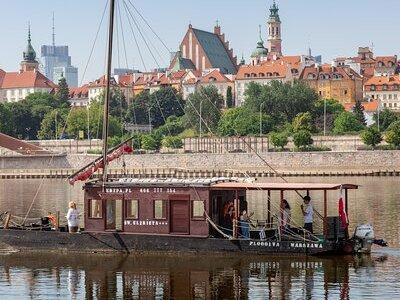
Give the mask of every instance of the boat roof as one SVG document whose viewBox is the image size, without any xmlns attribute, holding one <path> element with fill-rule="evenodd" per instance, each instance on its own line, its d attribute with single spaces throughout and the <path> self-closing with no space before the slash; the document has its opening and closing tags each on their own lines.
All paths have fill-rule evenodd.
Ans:
<svg viewBox="0 0 400 300">
<path fill-rule="evenodd" d="M 358 189 L 358 185 L 352 184 L 328 183 L 290 183 L 284 182 L 280 183 L 270 182 L 257 183 L 235 182 L 221 182 L 223 183 L 218 183 L 212 186 L 213 190 L 241 189 L 256 190 L 295 190 L 293 191 L 302 190 L 338 190 L 342 188 L 347 189 Z"/>
<path fill-rule="evenodd" d="M 357 189 L 358 185 L 353 184 L 331 183 L 290 183 L 284 182 L 280 183 L 272 182 L 255 182 L 254 178 L 221 177 L 214 177 L 212 178 L 192 178 L 188 179 L 168 178 L 161 179 L 159 178 L 123 178 L 113 181 L 107 182 L 105 187 L 208 187 L 213 190 L 296 190 L 339 190 L 340 188 L 349 189 Z M 101 181 L 94 181 L 87 183 L 87 186 L 98 186 L 103 185 Z"/>
</svg>

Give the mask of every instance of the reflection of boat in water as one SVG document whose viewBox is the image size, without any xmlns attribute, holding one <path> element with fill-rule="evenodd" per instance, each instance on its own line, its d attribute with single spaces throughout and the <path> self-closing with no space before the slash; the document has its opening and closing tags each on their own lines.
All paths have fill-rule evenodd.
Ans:
<svg viewBox="0 0 400 300">
<path fill-rule="evenodd" d="M 168 299 L 225 299 L 286 298 L 290 296 L 297 298 L 306 298 L 310 295 L 326 294 L 345 295 L 349 293 L 349 268 L 362 267 L 373 263 L 369 257 L 365 257 L 363 263 L 356 263 L 352 256 L 338 259 L 312 258 L 289 258 L 239 257 L 181 256 L 112 256 L 66 256 L 48 253 L 39 254 L 14 254 L 0 257 L 3 281 L 7 281 L 10 286 L 14 285 L 15 275 L 11 276 L 14 270 L 22 269 L 31 274 L 31 278 L 26 278 L 32 291 L 46 279 L 53 285 L 57 282 L 62 282 L 59 287 L 66 284 L 63 280 L 67 280 L 68 291 L 73 295 L 86 295 L 87 299 L 95 298 L 110 299 L 122 298 L 127 299 L 149 298 Z M 54 289 L 53 293 L 61 292 Z"/>
<path fill-rule="evenodd" d="M 84 233 L 73 236 L 59 231 L 58 220 L 54 232 L 47 231 L 5 230 L 1 232 L 0 243 L 17 250 L 61 250 L 91 252 L 123 251 L 129 253 L 140 251 L 219 252 L 235 252 L 265 254 L 315 254 L 338 253 L 369 252 L 374 238 L 372 228 L 367 226 L 359 227 L 353 237 L 349 236 L 347 219 L 348 199 L 347 190 L 359 188 L 351 184 L 325 184 L 265 183 L 241 182 L 234 178 L 169 179 L 161 180 L 128 178 L 120 180 L 114 180 L 107 175 L 107 167 L 109 162 L 132 150 L 125 142 L 110 152 L 108 148 L 108 132 L 112 52 L 115 5 L 115 0 L 111 0 L 107 68 L 103 128 L 103 156 L 71 177 L 71 182 L 88 179 L 96 170 L 103 169 L 103 175 L 101 180 L 85 183 L 84 216 Z M 319 191 L 323 193 L 323 213 L 315 212 L 322 222 L 322 230 L 318 232 L 303 229 L 300 224 L 290 227 L 284 222 L 284 198 L 287 191 L 297 192 L 298 196 L 307 195 L 311 191 Z M 247 191 L 258 191 L 265 195 L 265 209 L 268 213 L 266 218 L 257 222 L 249 234 L 245 234 L 244 227 L 249 224 L 240 220 L 240 214 L 248 208 Z M 328 191 L 343 190 L 344 194 L 340 211 L 341 216 L 328 216 Z M 278 202 L 271 200 L 271 192 L 281 194 Z M 226 206 L 233 208 L 226 223 Z M 278 207 L 278 213 L 275 218 L 272 214 L 272 206 Z M 44 224 L 47 229 L 49 224 Z"/>
</svg>

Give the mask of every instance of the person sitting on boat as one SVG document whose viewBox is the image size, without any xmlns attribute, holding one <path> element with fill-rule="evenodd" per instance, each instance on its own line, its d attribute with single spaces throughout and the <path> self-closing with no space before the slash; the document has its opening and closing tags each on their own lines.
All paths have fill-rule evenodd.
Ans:
<svg viewBox="0 0 400 300">
<path fill-rule="evenodd" d="M 246 210 L 244 210 L 241 215 L 240 218 L 239 226 L 240 226 L 242 236 L 247 239 L 251 238 L 250 237 L 250 218 L 253 214 L 253 213 L 249 215 L 248 214 Z"/>
<path fill-rule="evenodd" d="M 68 223 L 69 232 L 72 233 L 76 233 L 78 232 L 79 222 L 79 213 L 75 202 L 71 201 L 69 204 L 69 208 L 68 212 L 66 216 Z"/>
<path fill-rule="evenodd" d="M 284 229 L 288 229 L 290 227 L 291 215 L 291 208 L 287 200 L 285 199 L 284 199 L 282 204 L 283 208 L 282 217 L 283 215 L 282 222 L 282 226 Z"/>
<path fill-rule="evenodd" d="M 304 226 L 303 228 L 310 233 L 313 233 L 313 209 L 310 196 L 309 197 L 308 195 L 303 197 L 304 205 L 301 205 L 302 212 L 304 217 Z"/>
</svg>

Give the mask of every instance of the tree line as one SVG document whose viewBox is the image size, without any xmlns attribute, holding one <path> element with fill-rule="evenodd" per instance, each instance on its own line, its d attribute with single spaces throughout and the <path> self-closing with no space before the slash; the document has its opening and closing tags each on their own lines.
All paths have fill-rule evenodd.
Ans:
<svg viewBox="0 0 400 300">
<path fill-rule="evenodd" d="M 246 90 L 244 104 L 240 107 L 232 107 L 232 91 L 228 90 L 225 100 L 214 86 L 201 87 L 184 101 L 180 93 L 172 87 L 163 87 L 152 93 L 144 91 L 130 99 L 126 99 L 122 91 L 113 88 L 110 103 L 110 144 L 114 145 L 133 135 L 136 149 L 157 150 L 161 147 L 174 148 L 182 148 L 182 138 L 208 135 L 229 136 L 268 135 L 277 150 L 285 149 L 290 136 L 298 149 L 313 150 L 312 134 L 342 134 L 355 133 L 360 134 L 366 144 L 375 147 L 384 139 L 395 148 L 400 146 L 400 122 L 396 114 L 385 108 L 373 117 L 378 124 L 367 128 L 362 104 L 358 101 L 351 112 L 346 111 L 340 103 L 333 99 L 320 99 L 317 93 L 302 81 L 286 82 L 273 81 L 268 86 L 250 82 Z M 103 108 L 104 94 L 91 100 L 89 107 L 70 107 L 68 100 L 69 90 L 64 78 L 59 81 L 59 88 L 55 94 L 39 93 L 30 94 L 25 100 L 14 103 L 0 103 L 0 131 L 21 139 L 57 139 L 62 138 L 81 139 L 102 137 Z M 132 134 L 125 129 L 127 124 L 151 125 L 153 129 L 149 134 Z"/>
</svg>

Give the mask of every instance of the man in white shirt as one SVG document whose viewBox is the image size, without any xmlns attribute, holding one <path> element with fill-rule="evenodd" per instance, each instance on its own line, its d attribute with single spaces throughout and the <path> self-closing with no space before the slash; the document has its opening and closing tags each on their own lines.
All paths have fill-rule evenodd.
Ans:
<svg viewBox="0 0 400 300">
<path fill-rule="evenodd" d="M 304 204 L 306 206 L 301 205 L 302 213 L 303 211 L 304 221 L 304 229 L 311 233 L 313 233 L 313 209 L 310 196 L 305 196 L 304 198 L 303 196 Z"/>
</svg>

